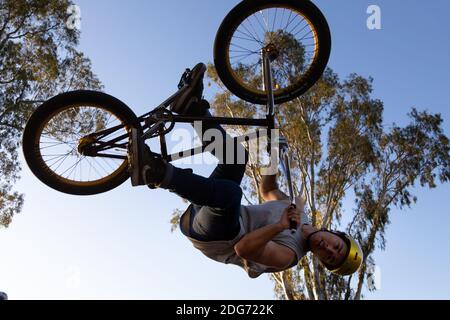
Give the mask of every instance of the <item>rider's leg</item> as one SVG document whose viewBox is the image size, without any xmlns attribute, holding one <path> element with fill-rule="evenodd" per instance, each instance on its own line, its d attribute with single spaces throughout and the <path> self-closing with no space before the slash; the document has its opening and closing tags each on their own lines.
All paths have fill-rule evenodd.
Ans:
<svg viewBox="0 0 450 320">
<path fill-rule="evenodd" d="M 232 181 L 227 179 L 207 178 L 194 174 L 187 170 L 180 169 L 172 166 L 168 171 L 172 170 L 171 177 L 167 185 L 161 185 L 177 195 L 190 201 L 193 205 L 190 216 L 190 228 L 188 231 L 190 236 L 198 240 L 204 241 L 227 240 L 234 238 L 240 229 L 239 218 L 241 205 L 242 191 L 239 185 Z"/>
<path fill-rule="evenodd" d="M 221 150 L 227 150 L 230 146 L 234 146 L 234 160 L 228 164 L 224 158 L 225 153 L 212 149 L 211 153 L 218 158 L 219 163 L 209 178 L 202 177 L 168 164 L 165 178 L 160 186 L 169 190 L 190 201 L 194 205 L 190 217 L 190 224 L 189 235 L 197 240 L 208 241 L 231 240 L 237 235 L 240 229 L 239 221 L 241 206 L 242 191 L 239 185 L 243 177 L 248 157 L 246 149 L 233 138 L 229 136 L 223 128 L 219 125 L 208 124 L 204 121 L 202 127 L 194 126 L 201 138 L 208 129 L 216 129 L 221 133 L 223 142 Z M 200 116 L 211 116 L 205 105 L 205 108 L 194 108 L 190 110 L 202 110 L 203 114 L 193 112 L 189 115 Z M 237 162 L 239 156 L 245 160 L 241 163 Z M 206 104 L 205 99 L 200 102 Z"/>
<path fill-rule="evenodd" d="M 189 171 L 177 168 L 169 164 L 161 165 L 162 159 L 153 161 L 148 170 L 144 171 L 145 180 L 154 185 L 167 189 L 188 200 L 193 204 L 195 209 L 191 213 L 191 226 L 190 235 L 199 240 L 207 241 L 232 239 L 240 230 L 239 222 L 242 192 L 240 184 L 244 174 L 248 156 L 245 148 L 228 135 L 220 125 L 214 125 L 204 122 L 201 130 L 195 127 L 202 138 L 204 133 L 209 129 L 217 129 L 222 138 L 222 150 L 226 150 L 227 146 L 231 144 L 234 149 L 234 158 L 232 163 L 227 163 L 223 153 L 219 153 L 214 150 L 210 152 L 219 159 L 220 163 L 209 178 L 196 175 Z M 202 81 L 206 66 L 199 64 L 192 69 L 191 82 L 185 93 L 171 105 L 171 110 L 180 114 L 196 116 L 206 116 L 210 115 L 208 111 L 209 105 L 206 101 L 201 99 L 203 87 Z M 158 175 L 163 177 L 152 181 L 152 178 Z M 241 164 L 235 161 L 241 159 Z"/>
<path fill-rule="evenodd" d="M 244 146 L 236 139 L 227 134 L 221 125 L 203 122 L 202 127 L 194 126 L 197 134 L 203 138 L 209 129 L 213 129 L 220 133 L 222 137 L 222 145 L 218 147 L 221 152 L 217 152 L 218 150 L 212 148 L 211 152 L 220 162 L 210 176 L 212 178 L 228 179 L 240 184 L 245 173 L 246 165 L 248 161 L 248 153 Z M 208 111 L 209 107 L 209 103 L 205 100 L 200 100 L 198 108 L 191 108 L 192 111 L 190 115 L 197 116 L 211 117 L 211 113 Z M 232 151 L 233 157 L 230 161 L 227 161 L 225 152 L 229 152 Z M 203 141 L 203 144 L 207 144 L 211 141 Z M 228 149 L 233 148 L 233 151 Z"/>
<path fill-rule="evenodd" d="M 229 136 L 221 126 L 216 124 L 206 124 L 206 122 L 202 125 L 202 129 L 200 132 L 199 127 L 195 127 L 197 134 L 203 137 L 204 133 L 210 129 L 216 129 L 222 136 L 222 146 L 217 146 L 222 150 L 226 150 L 227 148 L 234 147 L 234 158 L 231 163 L 227 163 L 224 158 L 225 153 L 221 152 L 215 152 L 218 150 L 211 150 L 212 154 L 217 157 L 220 162 L 209 178 L 196 175 L 187 170 L 178 168 L 170 164 L 166 164 L 164 177 L 158 186 L 161 188 L 168 189 L 199 206 L 226 207 L 228 202 L 227 198 L 228 192 L 224 193 L 225 197 L 216 197 L 212 196 L 213 189 L 224 189 L 220 186 L 223 184 L 225 188 L 236 189 L 233 185 L 239 187 L 244 174 L 248 158 L 248 152 L 236 139 Z M 200 116 L 211 116 L 206 106 L 202 108 L 191 108 L 191 110 L 202 110 L 202 114 L 191 112 L 187 115 Z M 201 104 L 207 104 L 207 101 L 202 99 Z"/>
<path fill-rule="evenodd" d="M 194 126 L 201 137 L 208 129 L 217 129 L 222 136 L 222 150 L 234 146 L 234 159 L 231 163 L 227 163 L 223 153 L 212 150 L 212 154 L 218 157 L 219 163 L 209 178 L 202 177 L 192 173 L 187 170 L 179 169 L 168 163 L 165 176 L 160 186 L 190 201 L 194 207 L 191 213 L 190 230 L 191 237 L 204 241 L 227 240 L 234 238 L 240 229 L 239 221 L 242 193 L 240 184 L 244 174 L 248 156 L 246 149 L 233 138 L 229 136 L 221 126 L 204 122 L 201 129 L 197 126 Z M 200 116 L 210 116 L 206 100 L 202 100 L 203 108 L 200 106 L 191 108 L 189 115 Z M 236 161 L 243 159 L 242 164 Z"/>
</svg>

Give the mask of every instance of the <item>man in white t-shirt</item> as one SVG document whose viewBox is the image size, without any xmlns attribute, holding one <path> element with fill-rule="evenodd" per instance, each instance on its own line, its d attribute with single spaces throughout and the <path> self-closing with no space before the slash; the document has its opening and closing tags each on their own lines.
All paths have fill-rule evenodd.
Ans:
<svg viewBox="0 0 450 320">
<path fill-rule="evenodd" d="M 265 273 L 282 271 L 297 265 L 298 261 L 310 250 L 329 270 L 339 275 L 348 275 L 357 271 L 361 264 L 363 258 L 361 249 L 354 239 L 343 233 L 317 229 L 311 225 L 304 213 L 304 203 L 301 198 L 296 208 L 290 203 L 289 199 L 278 187 L 275 175 L 263 176 L 259 191 L 265 203 L 258 205 L 241 206 L 242 191 L 240 185 L 246 169 L 248 154 L 244 147 L 234 139 L 229 136 L 221 126 L 203 121 L 201 128 L 195 128 L 200 138 L 209 130 L 216 130 L 222 138 L 225 150 L 231 141 L 234 149 L 232 162 L 212 149 L 211 153 L 219 159 L 219 163 L 211 175 L 207 178 L 194 174 L 188 169 L 180 169 L 164 161 L 158 156 L 152 153 L 144 143 L 140 148 L 145 165 L 143 169 L 143 180 L 150 188 L 165 188 L 192 202 L 181 218 L 180 228 L 197 249 L 210 258 L 216 261 L 240 266 L 253 278 Z M 203 77 L 207 67 L 200 63 L 184 76 L 188 88 L 171 106 L 172 111 L 182 115 L 206 117 L 210 116 L 208 102 L 202 99 L 203 85 Z M 296 221 L 298 228 L 291 234 L 290 221 Z"/>
</svg>

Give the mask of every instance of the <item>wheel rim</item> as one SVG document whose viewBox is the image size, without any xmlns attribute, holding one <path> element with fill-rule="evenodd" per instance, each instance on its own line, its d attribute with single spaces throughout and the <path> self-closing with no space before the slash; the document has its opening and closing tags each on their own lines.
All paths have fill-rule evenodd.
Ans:
<svg viewBox="0 0 450 320">
<path fill-rule="evenodd" d="M 53 178 L 65 184 L 80 187 L 90 187 L 99 185 L 114 178 L 125 170 L 128 166 L 126 145 L 128 138 L 122 139 L 116 143 L 124 146 L 108 149 L 104 154 L 122 157 L 118 159 L 111 157 L 91 157 L 80 154 L 78 147 L 82 138 L 95 132 L 118 126 L 122 127 L 98 141 L 109 141 L 117 137 L 124 136 L 128 137 L 128 130 L 124 121 L 110 110 L 91 104 L 65 106 L 46 118 L 36 133 L 35 151 L 40 162 L 42 169 L 47 171 Z"/>
<path fill-rule="evenodd" d="M 237 83 L 253 94 L 261 96 L 267 94 L 263 87 L 262 70 L 261 50 L 270 44 L 275 46 L 280 53 L 279 57 L 271 63 L 274 82 L 274 95 L 278 96 L 291 93 L 304 83 L 311 69 L 317 61 L 319 50 L 318 32 L 310 20 L 298 10 L 283 5 L 256 9 L 236 23 L 227 42 L 226 53 L 226 62 L 232 76 Z M 255 77 L 250 78 L 245 75 L 253 73 Z"/>
</svg>

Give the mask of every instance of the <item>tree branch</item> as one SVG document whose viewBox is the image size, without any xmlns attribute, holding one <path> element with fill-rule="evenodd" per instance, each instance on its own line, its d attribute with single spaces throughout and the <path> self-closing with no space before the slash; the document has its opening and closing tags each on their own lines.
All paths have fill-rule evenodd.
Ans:
<svg viewBox="0 0 450 320">
<path fill-rule="evenodd" d="M 59 24 L 56 24 L 46 29 L 34 31 L 28 31 L 24 33 L 20 34 L 16 36 L 10 36 L 9 39 L 12 40 L 22 38 L 29 35 L 33 36 L 42 33 L 46 33 L 57 28 Z"/>
<path fill-rule="evenodd" d="M 355 176 L 358 169 L 364 162 L 365 161 L 361 160 L 359 162 L 355 164 L 353 169 L 348 175 L 347 173 L 347 178 L 343 180 L 341 184 L 335 184 L 337 185 L 335 189 L 334 188 L 334 192 L 338 192 L 335 198 L 333 193 L 333 201 L 334 201 L 332 206 L 328 207 L 327 212 L 325 216 L 323 221 L 322 228 L 324 228 L 328 226 L 331 221 L 333 212 L 335 211 L 340 199 L 344 197 L 345 193 L 353 184 L 350 183 L 351 177 Z"/>
<path fill-rule="evenodd" d="M 353 275 L 350 275 L 347 281 L 346 291 L 345 294 L 344 298 L 345 300 L 349 300 L 351 295 L 351 281 L 353 277 Z"/>
<path fill-rule="evenodd" d="M 9 9 L 7 12 L 7 16 L 5 17 L 5 21 L 3 25 L 0 30 L 0 36 L 1 38 L 2 34 L 6 34 L 6 32 L 5 31 L 8 24 L 10 22 L 11 12 Z"/>
<path fill-rule="evenodd" d="M 0 127 L 3 126 L 16 130 L 21 132 L 23 129 L 24 128 L 15 125 L 3 122 L 0 122 Z"/>
<path fill-rule="evenodd" d="M 19 25 L 14 31 L 7 33 L 6 38 L 12 39 L 11 36 L 18 32 L 25 24 L 26 20 L 30 18 L 32 16 L 33 12 L 34 11 L 30 11 L 30 13 L 26 15 L 24 15 L 22 19 L 19 24 Z"/>
</svg>

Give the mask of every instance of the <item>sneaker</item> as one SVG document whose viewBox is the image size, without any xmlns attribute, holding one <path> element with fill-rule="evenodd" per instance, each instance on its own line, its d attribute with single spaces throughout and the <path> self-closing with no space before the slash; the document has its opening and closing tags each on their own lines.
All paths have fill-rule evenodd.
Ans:
<svg viewBox="0 0 450 320">
<path fill-rule="evenodd" d="M 203 81 L 204 75 L 207 69 L 206 65 L 202 63 L 198 63 L 192 70 L 187 69 L 187 70 L 183 75 L 179 85 L 179 89 L 185 88 L 185 91 L 170 105 L 170 110 L 181 115 L 186 115 L 190 113 L 190 109 L 194 106 L 198 104 L 202 99 L 203 88 Z"/>
<path fill-rule="evenodd" d="M 141 174 L 144 184 L 148 186 L 151 189 L 155 189 L 159 187 L 164 178 L 166 171 L 167 165 L 160 155 L 154 153 L 150 151 L 149 147 L 146 145 L 144 152 L 143 162 L 144 164 Z"/>
<path fill-rule="evenodd" d="M 136 186 L 147 185 L 152 188 L 156 187 L 162 180 L 164 176 L 166 164 L 159 154 L 152 152 L 139 135 L 139 130 L 133 128 L 131 131 L 131 135 L 128 147 L 128 156 L 129 170 L 132 186 Z"/>
</svg>

